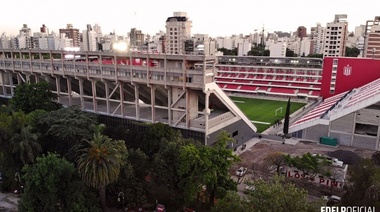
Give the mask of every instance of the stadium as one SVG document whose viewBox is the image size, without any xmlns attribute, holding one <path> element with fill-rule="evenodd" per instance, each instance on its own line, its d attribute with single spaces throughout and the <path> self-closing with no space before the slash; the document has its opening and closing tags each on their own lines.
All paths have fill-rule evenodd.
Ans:
<svg viewBox="0 0 380 212">
<path fill-rule="evenodd" d="M 326 137 L 336 140 L 339 145 L 350 146 L 375 150 L 379 150 L 380 98 L 380 60 L 365 58 L 325 57 L 324 59 L 300 58 L 241 57 L 226 56 L 220 57 L 217 66 L 218 73 L 216 79 L 217 84 L 227 93 L 231 96 L 241 96 L 254 98 L 275 99 L 284 99 L 291 98 L 293 102 L 303 102 L 306 106 L 297 106 L 298 114 L 292 117 L 289 131 L 293 137 L 317 142 Z M 252 113 L 260 114 L 262 110 L 257 110 Z M 273 114 L 274 109 L 264 114 Z"/>
<path fill-rule="evenodd" d="M 162 122 L 180 130 L 185 137 L 192 137 L 201 141 L 206 145 L 211 145 L 215 142 L 220 131 L 224 130 L 230 133 L 237 142 L 244 143 L 283 119 L 287 99 L 291 98 L 292 106 L 291 124 L 289 131 L 293 137 L 317 142 L 323 137 L 334 139 L 341 145 L 379 150 L 380 98 L 380 60 L 365 58 L 325 57 L 324 59 L 303 57 L 299 58 L 253 57 L 185 55 L 130 53 L 28 50 L 4 50 L 0 51 L 0 97 L 11 98 L 17 83 L 47 81 L 53 85 L 53 92 L 59 95 L 58 102 L 67 106 L 77 105 L 85 111 L 97 113 L 118 124 L 122 123 L 131 126 L 136 122 L 153 123 Z M 71 59 L 65 56 L 70 55 Z"/>
</svg>

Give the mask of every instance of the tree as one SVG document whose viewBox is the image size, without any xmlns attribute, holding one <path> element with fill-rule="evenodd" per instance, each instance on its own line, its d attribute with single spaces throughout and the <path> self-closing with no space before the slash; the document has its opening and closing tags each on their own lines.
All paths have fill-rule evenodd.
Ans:
<svg viewBox="0 0 380 212">
<path fill-rule="evenodd" d="M 254 56 L 268 56 L 270 55 L 270 51 L 269 50 L 265 50 L 265 45 L 261 44 L 260 44 L 256 45 L 257 46 L 251 48 L 251 50 L 247 52 L 247 55 Z"/>
<path fill-rule="evenodd" d="M 276 175 L 271 181 L 267 182 L 260 180 L 254 182 L 255 190 L 254 192 L 249 192 L 247 197 L 249 202 L 250 203 L 246 203 L 250 205 L 255 209 L 252 211 L 264 211 L 269 212 L 273 211 L 277 212 L 296 211 L 319 211 L 323 204 L 322 200 L 320 201 L 309 203 L 307 199 L 307 191 L 301 188 L 297 188 L 294 184 L 290 183 L 285 183 L 284 178 Z"/>
<path fill-rule="evenodd" d="M 26 164 L 34 162 L 34 160 L 37 155 L 37 154 L 41 152 L 41 146 L 38 142 L 38 139 L 39 135 L 30 131 L 32 130 L 31 126 L 27 126 L 22 128 L 20 133 L 17 133 L 12 136 L 11 141 L 13 147 L 13 151 L 11 152 L 19 154 L 19 157 L 23 164 Z"/>
<path fill-rule="evenodd" d="M 289 97 L 287 104 L 285 115 L 284 122 L 283 130 L 284 136 L 285 138 L 287 135 L 289 130 L 289 126 L 290 112 L 290 99 Z"/>
<path fill-rule="evenodd" d="M 170 126 L 163 123 L 155 123 L 157 124 L 150 125 L 145 135 L 141 150 L 150 158 L 159 151 L 160 145 L 161 140 L 164 139 L 170 140 L 177 137 L 181 136 L 180 132 L 172 129 Z"/>
<path fill-rule="evenodd" d="M 305 57 L 316 58 L 323 58 L 323 54 L 310 54 Z"/>
<path fill-rule="evenodd" d="M 104 128 L 104 125 L 98 125 L 95 129 L 93 137 L 90 141 L 86 140 L 86 146 L 79 150 L 82 154 L 77 158 L 78 168 L 80 174 L 83 180 L 86 184 L 98 189 L 99 191 L 100 198 L 103 211 L 107 210 L 105 189 L 106 185 L 110 184 L 118 179 L 121 167 L 125 164 L 128 154 L 124 141 L 120 140 L 115 141 L 106 136 L 103 135 L 102 132 Z"/>
<path fill-rule="evenodd" d="M 81 181 L 78 180 L 78 176 L 76 171 L 74 165 L 54 154 L 48 154 L 41 157 L 37 157 L 35 164 L 24 166 L 22 179 L 25 181 L 25 188 L 19 204 L 19 211 L 89 211 L 97 211 L 96 203 L 96 198 Z"/>
<path fill-rule="evenodd" d="M 96 115 L 88 113 L 82 111 L 78 108 L 74 107 L 69 107 L 67 108 L 63 108 L 58 110 L 45 113 L 37 114 L 35 118 L 36 122 L 36 127 L 43 136 L 42 140 L 43 148 L 44 152 L 55 152 L 67 158 L 71 162 L 75 162 L 75 151 L 79 144 L 81 140 L 85 139 L 89 139 L 91 136 L 91 130 L 90 126 L 97 124 Z"/>
<path fill-rule="evenodd" d="M 280 152 L 275 152 L 268 154 L 264 159 L 265 162 L 276 171 L 277 174 L 280 174 L 280 168 L 286 164 L 285 157 L 284 153 Z M 271 169 L 270 171 L 272 171 Z"/>
<path fill-rule="evenodd" d="M 349 181 L 353 184 L 348 186 L 347 191 L 343 197 L 341 204 L 349 206 L 359 205 L 364 206 L 371 206 L 380 207 L 380 168 L 374 165 L 370 159 L 363 159 L 359 164 L 354 166 L 350 167 L 349 172 Z"/>
<path fill-rule="evenodd" d="M 227 192 L 224 198 L 220 199 L 216 205 L 212 208 L 212 212 L 241 212 L 254 211 L 253 207 L 248 203 L 246 198 L 242 197 L 241 197 L 234 191 L 227 191 Z"/>
<path fill-rule="evenodd" d="M 17 85 L 12 98 L 9 103 L 11 108 L 15 111 L 24 111 L 25 113 L 29 113 L 35 110 L 40 109 L 48 111 L 57 110 L 62 106 L 55 102 L 57 98 L 56 94 L 52 93 L 51 89 L 51 85 L 47 82 L 43 81 L 38 83 L 30 83 L 30 82 Z"/>
<path fill-rule="evenodd" d="M 330 170 L 327 169 L 331 164 L 332 163 L 325 158 L 321 156 L 317 155 L 314 156 L 309 153 L 307 153 L 301 156 L 292 157 L 289 155 L 285 155 L 285 160 L 288 165 L 297 169 L 303 172 L 303 174 L 310 176 L 312 178 L 316 176 L 317 174 L 328 175 L 330 171 Z"/>
<path fill-rule="evenodd" d="M 233 154 L 232 150 L 225 148 L 228 142 L 233 140 L 230 135 L 226 131 L 222 131 L 219 135 L 217 141 L 213 147 L 203 146 L 198 147 L 193 144 L 186 145 L 181 148 L 179 162 L 180 160 L 179 171 L 179 175 L 181 176 L 180 185 L 183 190 L 185 200 L 188 204 L 196 200 L 202 200 L 212 205 L 215 198 L 222 198 L 228 190 L 236 190 L 236 183 L 231 178 L 229 172 L 230 169 L 233 164 L 239 161 L 239 158 Z"/>
<path fill-rule="evenodd" d="M 286 57 L 297 57 L 297 54 L 293 53 L 295 52 L 287 48 L 286 49 Z"/>
<path fill-rule="evenodd" d="M 359 53 L 360 55 L 360 50 L 358 48 L 354 47 L 350 48 L 351 47 L 346 47 L 346 51 L 345 56 L 348 57 L 358 57 Z"/>
<path fill-rule="evenodd" d="M 236 56 L 237 54 L 237 48 L 231 49 L 222 48 L 218 48 L 217 50 L 223 52 L 223 55 L 231 55 Z"/>
</svg>

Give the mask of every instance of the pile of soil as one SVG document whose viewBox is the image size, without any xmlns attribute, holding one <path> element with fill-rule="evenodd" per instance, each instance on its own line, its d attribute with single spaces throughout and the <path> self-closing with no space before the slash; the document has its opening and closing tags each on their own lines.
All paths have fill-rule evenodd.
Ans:
<svg viewBox="0 0 380 212">
<path fill-rule="evenodd" d="M 327 154 L 328 156 L 336 158 L 341 161 L 343 161 L 344 164 L 353 165 L 359 164 L 362 158 L 357 154 L 354 152 L 346 150 L 335 150 L 337 151 L 329 152 Z"/>
</svg>

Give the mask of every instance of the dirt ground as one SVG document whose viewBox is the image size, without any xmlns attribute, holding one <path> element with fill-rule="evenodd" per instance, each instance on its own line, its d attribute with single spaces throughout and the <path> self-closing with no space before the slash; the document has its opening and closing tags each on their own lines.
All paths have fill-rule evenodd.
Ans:
<svg viewBox="0 0 380 212">
<path fill-rule="evenodd" d="M 288 144 L 283 144 L 278 141 L 262 140 L 240 155 L 241 161 L 232 168 L 231 172 L 232 176 L 239 167 L 243 166 L 248 168 L 246 179 L 249 180 L 254 180 L 259 178 L 266 179 L 270 178 L 273 174 L 268 173 L 267 165 L 264 164 L 264 158 L 268 155 L 275 152 L 280 152 L 296 156 L 302 155 L 309 152 L 313 153 L 326 155 L 330 152 L 338 150 L 348 150 L 353 152 L 364 158 L 370 157 L 375 151 L 342 146 L 334 147 L 326 146 L 311 142 L 301 141 L 294 145 Z M 333 194 L 341 196 L 343 195 L 344 191 L 339 189 L 333 189 L 329 187 L 322 186 L 318 184 L 303 180 L 287 178 L 287 181 L 291 181 L 297 186 L 307 190 L 311 199 L 319 198 L 323 195 Z"/>
<path fill-rule="evenodd" d="M 313 142 L 301 141 L 294 145 L 288 144 L 283 144 L 280 142 L 274 141 L 262 140 L 247 151 L 240 155 L 241 161 L 240 163 L 236 165 L 237 167 L 244 166 L 249 168 L 254 169 L 255 165 L 261 164 L 267 155 L 276 152 L 280 152 L 296 156 L 298 155 L 302 155 L 308 152 L 313 153 L 327 155 L 327 153 L 335 151 L 339 149 L 352 151 L 364 158 L 371 156 L 375 151 L 371 150 L 367 150 L 350 147 L 340 146 L 336 147 L 332 147 L 318 144 Z"/>
</svg>

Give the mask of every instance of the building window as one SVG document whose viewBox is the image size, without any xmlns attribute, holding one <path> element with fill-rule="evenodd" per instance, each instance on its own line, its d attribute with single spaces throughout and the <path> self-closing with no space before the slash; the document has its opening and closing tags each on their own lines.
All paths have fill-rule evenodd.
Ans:
<svg viewBox="0 0 380 212">
<path fill-rule="evenodd" d="M 238 135 L 238 130 L 232 133 L 232 137 L 234 137 Z"/>
</svg>

